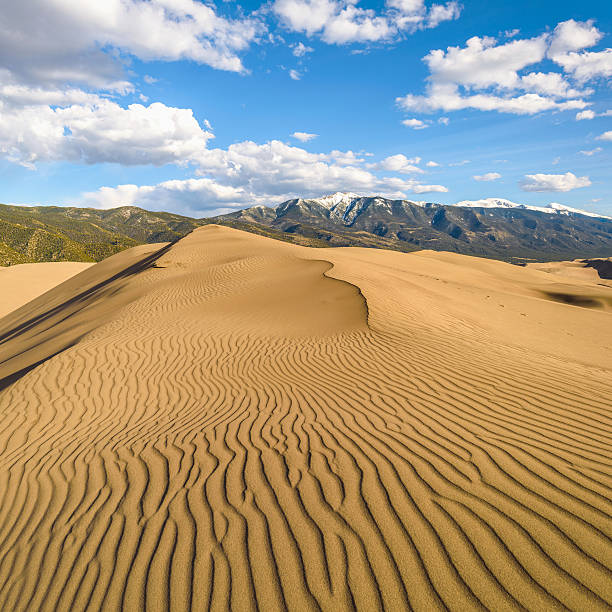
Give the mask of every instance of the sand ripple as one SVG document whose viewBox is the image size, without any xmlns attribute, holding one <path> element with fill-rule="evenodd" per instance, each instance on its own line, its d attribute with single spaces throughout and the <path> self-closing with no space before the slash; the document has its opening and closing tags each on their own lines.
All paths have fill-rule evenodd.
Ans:
<svg viewBox="0 0 612 612">
<path fill-rule="evenodd" d="M 612 603 L 612 449 L 611 314 L 541 299 L 542 288 L 519 284 L 514 275 L 544 274 L 493 262 L 492 270 L 509 275 L 497 288 L 478 260 L 368 251 L 364 249 L 312 250 L 212 226 L 198 230 L 176 244 L 117 255 L 0 322 L 0 375 L 8 382 L 0 395 L 0 610 L 8 610 L 481 610 L 609 610 Z M 582 340 L 562 335 L 582 329 Z"/>
</svg>

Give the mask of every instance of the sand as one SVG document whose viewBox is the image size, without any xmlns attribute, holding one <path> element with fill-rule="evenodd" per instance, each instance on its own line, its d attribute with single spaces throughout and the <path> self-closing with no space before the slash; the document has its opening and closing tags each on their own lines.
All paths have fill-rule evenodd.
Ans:
<svg viewBox="0 0 612 612">
<path fill-rule="evenodd" d="M 7 267 L 0 267 L 0 318 L 13 311 L 66 280 L 91 266 L 91 263 L 71 262 L 50 262 L 46 263 L 23 264 Z"/>
<path fill-rule="evenodd" d="M 498 262 L 445 253 L 402 253 L 357 248 L 310 249 L 216 226 L 206 226 L 172 245 L 149 245 L 111 256 L 0 321 L 0 558 L 0 610 L 8 610 L 436 610 L 609 610 L 612 603 L 611 531 L 612 288 Z"/>
<path fill-rule="evenodd" d="M 600 284 L 606 286 L 612 287 L 612 281 L 608 279 L 601 279 L 596 269 L 585 264 L 583 260 L 578 259 L 571 261 L 560 261 L 539 263 L 529 263 L 525 266 L 531 269 L 543 271 L 561 277 L 568 277 L 576 281 L 585 281 L 591 284 Z"/>
</svg>

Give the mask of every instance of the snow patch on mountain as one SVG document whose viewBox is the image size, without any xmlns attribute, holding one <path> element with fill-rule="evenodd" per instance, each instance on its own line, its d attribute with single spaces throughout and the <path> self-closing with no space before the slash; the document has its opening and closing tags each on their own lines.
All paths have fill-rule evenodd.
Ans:
<svg viewBox="0 0 612 612">
<path fill-rule="evenodd" d="M 513 208 L 526 210 L 530 210 L 547 214 L 561 214 L 563 215 L 576 214 L 597 218 L 602 218 L 611 219 L 612 217 L 608 217 L 600 214 L 593 213 L 570 207 L 557 203 L 551 203 L 546 206 L 532 206 L 523 204 L 519 204 L 505 199 L 495 198 L 487 198 L 474 201 L 466 200 L 458 202 L 453 206 L 462 207 L 487 208 Z"/>
<path fill-rule="evenodd" d="M 347 206 L 354 200 L 362 197 L 352 192 L 336 192 L 336 193 L 320 197 L 311 199 L 320 204 L 326 208 L 331 209 L 336 208 L 340 204 Z"/>
</svg>

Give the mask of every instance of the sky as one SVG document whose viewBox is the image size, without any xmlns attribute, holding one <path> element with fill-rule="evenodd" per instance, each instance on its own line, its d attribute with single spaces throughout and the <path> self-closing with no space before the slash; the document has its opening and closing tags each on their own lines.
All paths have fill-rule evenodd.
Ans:
<svg viewBox="0 0 612 612">
<path fill-rule="evenodd" d="M 110 207 L 130 205 L 203 217 L 260 204 L 273 205 L 293 197 L 315 197 L 339 191 L 448 204 L 491 197 L 540 206 L 557 203 L 612 216 L 612 1 L 475 0 L 430 2 L 426 0 L 274 0 L 258 2 L 179 0 L 22 0 L 0 2 L 0 203 Z"/>
</svg>

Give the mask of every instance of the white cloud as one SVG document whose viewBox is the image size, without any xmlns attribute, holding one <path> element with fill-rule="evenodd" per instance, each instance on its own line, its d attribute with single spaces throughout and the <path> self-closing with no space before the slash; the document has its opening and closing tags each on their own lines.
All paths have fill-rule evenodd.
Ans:
<svg viewBox="0 0 612 612">
<path fill-rule="evenodd" d="M 3 3 L 0 25 L 0 56 L 2 66 L 12 72 L 19 81 L 34 83 L 84 83 L 97 88 L 108 88 L 123 80 L 123 64 L 118 60 L 120 54 L 134 56 L 146 61 L 153 60 L 170 61 L 187 59 L 219 69 L 240 72 L 244 70 L 239 54 L 255 41 L 264 26 L 255 19 L 230 20 L 219 16 L 213 7 L 195 0 L 81 0 L 74 2 L 63 0 L 29 0 L 25 2 Z"/>
<path fill-rule="evenodd" d="M 305 45 L 301 42 L 300 42 L 292 46 L 292 52 L 294 56 L 298 57 L 302 57 L 307 54 L 313 52 L 314 50 L 313 48 Z"/>
<path fill-rule="evenodd" d="M 440 165 L 440 164 L 434 161 L 428 161 L 426 164 L 427 167 L 439 167 Z"/>
<path fill-rule="evenodd" d="M 560 58 L 554 60 L 561 65 L 567 73 L 571 73 L 579 82 L 583 82 L 601 77 L 606 78 L 612 76 L 612 49 L 605 49 L 604 51 L 596 52 L 570 53 Z"/>
<path fill-rule="evenodd" d="M 562 110 L 581 109 L 588 105 L 582 100 L 571 100 L 564 102 L 557 102 L 550 98 L 531 93 L 513 97 L 506 97 L 488 94 L 461 95 L 456 87 L 447 85 L 436 85 L 431 88 L 428 96 L 416 96 L 409 94 L 404 97 L 397 98 L 398 105 L 405 110 L 415 110 L 425 112 L 440 110 L 447 112 L 461 110 L 470 108 L 485 111 L 496 111 L 514 114 L 533 114 L 549 110 Z"/>
<path fill-rule="evenodd" d="M 586 22 L 579 22 L 571 19 L 557 25 L 553 33 L 550 43 L 547 55 L 555 61 L 569 52 L 574 52 L 594 46 L 601 39 L 602 35 L 593 24 L 593 19 Z"/>
<path fill-rule="evenodd" d="M 520 78 L 520 86 L 526 90 L 559 98 L 573 98 L 592 94 L 593 90 L 579 90 L 571 87 L 567 80 L 561 74 L 553 72 L 548 73 L 536 72 L 532 72 L 525 75 Z"/>
<path fill-rule="evenodd" d="M 585 88 L 584 84 L 593 78 L 612 76 L 612 49 L 596 52 L 580 51 L 597 43 L 603 36 L 592 23 L 569 20 L 558 25 L 553 32 L 525 39 L 515 39 L 500 43 L 494 38 L 475 36 L 467 40 L 465 46 L 431 50 L 423 59 L 429 69 L 424 95 L 407 94 L 395 100 L 404 110 L 426 112 L 472 109 L 520 114 L 533 114 L 550 110 L 583 110 L 590 104 L 584 100 L 595 92 L 592 88 Z M 560 66 L 564 72 L 549 72 L 529 71 L 529 67 L 542 62 L 547 57 Z M 570 80 L 575 79 L 579 88 Z"/>
<path fill-rule="evenodd" d="M 473 178 L 474 180 L 482 182 L 488 182 L 497 180 L 501 178 L 501 174 L 494 172 L 490 172 L 482 175 L 474 175 Z"/>
<path fill-rule="evenodd" d="M 97 191 L 84 193 L 79 203 L 98 208 L 109 208 L 128 205 L 136 205 L 151 210 L 171 210 L 188 215 L 199 216 L 203 213 L 216 214 L 227 211 L 223 209 L 247 206 L 254 202 L 253 195 L 242 189 L 220 184 L 209 178 L 193 178 L 182 180 L 170 180 L 154 185 L 142 185 L 126 184 L 115 187 L 102 187 Z"/>
<path fill-rule="evenodd" d="M 158 82 L 158 79 L 149 75 L 145 75 L 143 78 L 144 82 L 150 85 L 154 84 L 154 83 Z"/>
<path fill-rule="evenodd" d="M 535 192 L 565 192 L 584 187 L 591 186 L 591 181 L 587 176 L 579 177 L 570 172 L 563 174 L 531 174 L 525 175 L 525 179 L 520 183 L 521 190 Z"/>
<path fill-rule="evenodd" d="M 585 110 L 577 113 L 576 115 L 576 119 L 577 121 L 584 120 L 590 120 L 594 118 L 596 116 L 594 111 L 590 110 Z"/>
<path fill-rule="evenodd" d="M 460 6 L 455 0 L 442 5 L 434 4 L 428 10 L 425 6 L 423 0 L 388 0 L 385 9 L 380 14 L 373 10 L 357 6 L 358 0 L 275 0 L 271 8 L 285 27 L 292 31 L 304 33 L 308 36 L 319 35 L 322 40 L 330 44 L 366 43 L 392 40 L 402 33 L 420 29 L 437 27 L 441 22 L 458 18 L 460 14 Z"/>
<path fill-rule="evenodd" d="M 612 141 L 612 131 L 608 131 L 604 133 L 597 137 L 598 140 L 611 141 Z"/>
<path fill-rule="evenodd" d="M 450 123 L 450 119 L 446 117 L 441 117 L 438 119 L 438 123 L 443 125 L 447 125 Z"/>
<path fill-rule="evenodd" d="M 148 105 L 132 104 L 125 108 L 112 101 L 101 98 L 90 100 L 85 104 L 76 104 L 60 107 L 38 104 L 22 106 L 13 106 L 0 96 L 0 153 L 9 160 L 31 167 L 38 161 L 66 161 L 89 164 L 107 162 L 129 165 L 148 164 L 161 165 L 171 163 L 179 164 L 195 161 L 206 147 L 207 141 L 214 136 L 201 128 L 190 109 L 173 108 L 160 103 Z"/>
<path fill-rule="evenodd" d="M 294 69 L 290 69 L 289 71 L 289 75 L 292 80 L 300 80 L 302 75 L 300 72 Z"/>
<path fill-rule="evenodd" d="M 444 5 L 432 5 L 426 21 L 426 28 L 434 28 L 444 21 L 455 20 L 460 16 L 461 8 L 458 2 L 452 1 Z"/>
<path fill-rule="evenodd" d="M 580 151 L 581 154 L 587 156 L 592 156 L 602 151 L 603 150 L 601 147 L 597 147 L 591 150 L 584 150 Z"/>
<path fill-rule="evenodd" d="M 424 171 L 416 165 L 421 161 L 421 157 L 408 158 L 402 154 L 397 154 L 385 158 L 379 162 L 368 166 L 372 168 L 385 171 L 398 172 L 403 174 L 416 173 L 423 173 Z"/>
<path fill-rule="evenodd" d="M 411 179 L 401 179 L 397 177 L 386 177 L 380 178 L 370 171 L 360 167 L 361 158 L 357 158 L 352 152 L 311 153 L 301 148 L 288 145 L 282 142 L 274 140 L 261 145 L 248 141 L 231 145 L 226 149 L 211 149 L 204 151 L 198 162 L 200 174 L 210 176 L 226 184 L 248 188 L 251 193 L 274 195 L 292 193 L 311 193 L 342 190 L 397 193 L 401 191 L 411 191 L 424 187 Z M 402 156 L 405 165 L 412 161 Z"/>
<path fill-rule="evenodd" d="M 421 120 L 414 118 L 410 119 L 407 119 L 402 121 L 403 125 L 410 127 L 417 130 L 424 129 L 428 127 L 429 127 L 426 123 Z"/>
<path fill-rule="evenodd" d="M 319 135 L 312 133 L 295 131 L 292 135 L 292 137 L 302 142 L 306 142 L 314 139 Z"/>
<path fill-rule="evenodd" d="M 276 0 L 273 5 L 273 10 L 289 30 L 306 33 L 309 37 L 317 32 L 321 32 L 322 39 L 327 43 L 344 44 L 350 42 L 371 42 L 389 38 L 396 32 L 384 17 L 379 17 L 371 10 L 359 8 L 348 2 L 343 2 L 339 0 Z"/>
<path fill-rule="evenodd" d="M 598 52 L 587 52 L 582 50 L 592 47 L 599 42 L 603 35 L 594 25 L 593 20 L 578 22 L 571 19 L 557 25 L 552 36 L 548 53 L 548 57 L 561 66 L 565 72 L 570 73 L 579 81 L 584 81 L 599 77 L 607 77 L 612 75 L 612 49 L 608 49 Z"/>
<path fill-rule="evenodd" d="M 410 167 L 419 162 L 419 158 L 410 159 L 403 155 L 392 156 L 365 168 L 359 166 L 363 160 L 351 152 L 312 153 L 275 140 L 262 144 L 246 141 L 231 145 L 226 149 L 205 150 L 198 161 L 202 177 L 180 181 L 167 181 L 158 185 L 105 187 L 93 193 L 86 194 L 86 203 L 106 207 L 132 203 L 151 208 L 181 210 L 190 214 L 212 214 L 220 208 L 239 208 L 247 205 L 277 203 L 295 196 L 314 197 L 326 192 L 345 190 L 366 194 L 375 193 L 403 199 L 410 193 L 447 192 L 447 188 L 441 185 L 423 184 L 413 178 L 376 175 L 375 169 L 404 174 L 414 171 Z"/>
<path fill-rule="evenodd" d="M 346 151 L 333 150 L 328 154 L 324 155 L 323 158 L 339 165 L 345 165 L 347 166 L 360 164 L 364 162 L 366 156 L 374 156 L 370 153 L 365 153 L 355 154 L 352 150 Z M 359 157 L 359 155 L 363 155 L 365 157 Z"/>
<path fill-rule="evenodd" d="M 519 84 L 518 70 L 543 59 L 546 49 L 546 40 L 544 35 L 529 39 L 512 41 L 498 46 L 494 38 L 474 36 L 468 40 L 465 47 L 448 47 L 446 52 L 440 49 L 431 51 L 424 59 L 436 83 L 458 84 L 478 88 L 497 86 L 508 88 L 516 88 Z"/>
</svg>

